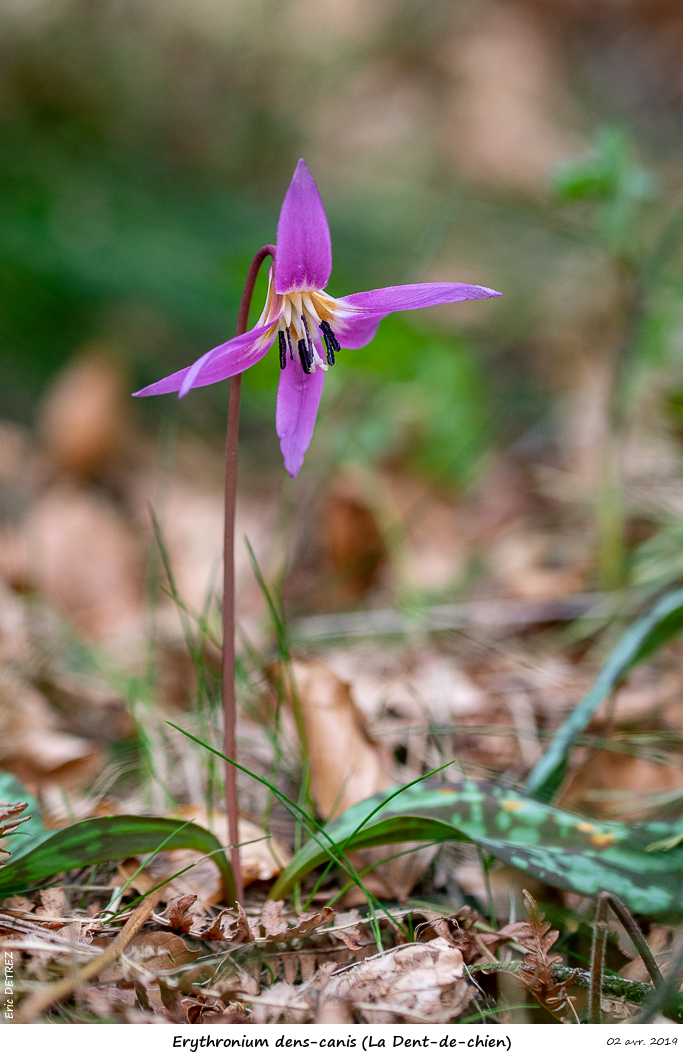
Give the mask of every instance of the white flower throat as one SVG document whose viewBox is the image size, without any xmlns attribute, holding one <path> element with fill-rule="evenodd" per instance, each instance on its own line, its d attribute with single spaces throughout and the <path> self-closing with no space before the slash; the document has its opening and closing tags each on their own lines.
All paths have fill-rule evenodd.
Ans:
<svg viewBox="0 0 683 1055">
<path fill-rule="evenodd" d="M 335 352 L 340 351 L 340 346 L 328 319 L 335 317 L 335 300 L 320 291 L 307 291 L 282 295 L 283 303 L 282 308 L 283 314 L 279 322 L 278 333 L 280 364 L 281 369 L 286 369 L 287 351 L 292 361 L 295 355 L 294 344 L 295 342 L 304 373 L 314 373 L 318 366 L 324 371 L 335 363 Z M 326 362 L 321 358 L 313 337 L 317 330 L 325 347 Z"/>
<path fill-rule="evenodd" d="M 312 290 L 279 294 L 275 292 L 271 273 L 266 303 L 259 324 L 277 320 L 277 333 L 281 369 L 286 369 L 288 353 L 292 362 L 297 354 L 305 374 L 313 374 L 318 366 L 324 371 L 335 364 L 335 353 L 341 349 L 331 323 L 352 312 L 347 311 L 333 298 L 319 290 Z M 324 348 L 325 360 L 319 352 Z"/>
</svg>

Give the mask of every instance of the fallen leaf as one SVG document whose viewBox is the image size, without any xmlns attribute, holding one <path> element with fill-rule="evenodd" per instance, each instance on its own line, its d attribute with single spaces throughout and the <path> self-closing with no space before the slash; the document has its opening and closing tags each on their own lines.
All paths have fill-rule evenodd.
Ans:
<svg viewBox="0 0 683 1055">
<path fill-rule="evenodd" d="M 321 517 L 321 538 L 323 547 L 337 574 L 337 582 L 328 590 L 327 607 L 356 601 L 363 596 L 376 580 L 378 570 L 387 558 L 386 548 L 375 517 L 352 480 L 347 477 L 338 477 L 330 487 L 324 501 Z"/>
<path fill-rule="evenodd" d="M 352 698 L 349 685 L 336 676 L 325 664 L 317 660 L 297 660 L 291 666 L 303 716 L 310 760 L 311 791 L 318 811 L 327 821 L 337 816 L 349 807 L 392 784 L 390 776 L 383 771 L 379 750 L 368 735 L 363 718 Z"/>
<path fill-rule="evenodd" d="M 175 899 L 168 905 L 168 914 L 169 924 L 172 929 L 184 933 L 189 933 L 195 921 L 195 917 L 190 911 L 191 906 L 197 901 L 197 894 L 189 894 Z"/>
<path fill-rule="evenodd" d="M 92 780 L 101 769 L 103 762 L 102 752 L 91 742 L 64 732 L 58 728 L 58 718 L 41 693 L 25 682 L 5 664 L 0 670 L 0 766 L 13 774 L 30 789 L 41 788 L 58 784 L 62 787 L 71 787 Z"/>
<path fill-rule="evenodd" d="M 59 470 L 86 479 L 95 477 L 106 469 L 121 454 L 126 437 L 130 434 L 131 409 L 125 372 L 105 351 L 93 348 L 75 358 L 60 372 L 44 396 L 39 412 L 38 429 L 44 447 L 53 465 Z"/>
<path fill-rule="evenodd" d="M 288 930 L 289 924 L 282 912 L 284 905 L 284 901 L 277 901 L 267 900 L 264 905 L 261 914 L 261 924 L 265 936 L 274 940 L 283 940 Z"/>
<path fill-rule="evenodd" d="M 224 929 L 225 939 L 226 940 L 236 944 L 244 944 L 253 942 L 257 936 L 252 931 L 246 914 L 242 906 L 238 902 L 237 907 L 237 917 Z"/>
<path fill-rule="evenodd" d="M 149 933 L 138 935 L 126 948 L 125 959 L 131 961 L 138 968 L 143 968 L 152 974 L 163 971 L 167 971 L 195 960 L 200 954 L 189 949 L 183 938 L 167 931 L 154 931 Z M 103 982 L 117 981 L 121 978 L 127 978 L 130 971 L 123 963 L 116 963 L 102 972 L 99 979 Z M 97 939 L 93 944 L 101 944 Z"/>
<path fill-rule="evenodd" d="M 35 917 L 48 920 L 65 917 L 66 909 L 66 895 L 63 889 L 59 887 L 51 887 L 40 891 L 41 907 L 35 910 Z"/>
<path fill-rule="evenodd" d="M 465 969 L 462 954 L 441 937 L 425 943 L 401 945 L 385 954 L 370 958 L 333 976 L 325 988 L 325 999 L 343 999 L 367 1022 L 395 1022 L 402 1018 L 407 1022 L 443 1021 L 453 1017 L 465 1008 L 471 999 L 472 992 L 465 978 Z"/>
<path fill-rule="evenodd" d="M 474 927 L 479 918 L 479 914 L 468 906 L 465 906 L 454 915 L 449 917 L 441 917 L 428 913 L 429 925 L 438 936 L 446 940 L 451 946 L 460 950 L 466 963 L 470 964 L 479 961 L 487 962 L 491 960 L 496 949 L 510 941 L 519 939 L 520 935 L 526 933 L 527 924 L 523 922 L 509 924 L 497 931 L 478 930 Z"/>
<path fill-rule="evenodd" d="M 60 482 L 51 487 L 32 507 L 22 532 L 26 577 L 49 602 L 72 621 L 82 634 L 91 641 L 140 635 L 143 593 L 142 554 L 138 541 L 122 516 L 106 498 L 85 488 Z"/>
<path fill-rule="evenodd" d="M 647 797 L 683 788 L 683 773 L 677 765 L 667 765 L 630 755 L 601 750 L 591 754 L 588 760 L 573 774 L 562 796 L 561 804 L 572 811 L 592 816 L 615 817 L 630 821 L 646 819 L 653 810 Z"/>
</svg>

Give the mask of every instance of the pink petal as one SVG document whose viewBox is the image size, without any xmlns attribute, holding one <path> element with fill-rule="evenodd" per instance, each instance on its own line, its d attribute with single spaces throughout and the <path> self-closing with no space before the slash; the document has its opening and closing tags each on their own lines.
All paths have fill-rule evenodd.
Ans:
<svg viewBox="0 0 683 1055">
<path fill-rule="evenodd" d="M 277 396 L 276 419 L 276 431 L 280 438 L 285 467 L 293 479 L 297 475 L 303 463 L 305 453 L 311 441 L 323 388 L 324 373 L 319 367 L 314 374 L 305 374 L 298 358 L 293 360 L 287 359 L 286 367 L 281 372 Z"/>
<path fill-rule="evenodd" d="M 332 267 L 332 255 L 330 234 L 326 214 L 315 182 L 302 158 L 298 164 L 282 205 L 277 230 L 277 250 L 275 268 L 275 289 L 277 293 L 285 293 L 324 288 L 329 280 Z"/>
<path fill-rule="evenodd" d="M 273 321 L 253 329 L 207 352 L 191 366 L 183 369 L 135 393 L 134 396 L 146 396 L 162 394 L 178 391 L 182 398 L 191 388 L 205 386 L 228 378 L 244 371 L 257 363 L 266 353 L 272 345 L 276 331 Z"/>
<path fill-rule="evenodd" d="M 334 322 L 334 333 L 343 349 L 358 349 L 367 345 L 374 337 L 380 322 L 385 315 L 372 315 L 358 314 L 360 315 L 347 317 Z"/>
<path fill-rule="evenodd" d="M 460 283 L 435 282 L 391 287 L 353 294 L 340 299 L 341 305 L 351 305 L 369 315 L 384 316 L 394 311 L 414 309 L 442 304 L 474 299 L 481 299 L 501 296 L 497 291 L 485 287 Z"/>
</svg>

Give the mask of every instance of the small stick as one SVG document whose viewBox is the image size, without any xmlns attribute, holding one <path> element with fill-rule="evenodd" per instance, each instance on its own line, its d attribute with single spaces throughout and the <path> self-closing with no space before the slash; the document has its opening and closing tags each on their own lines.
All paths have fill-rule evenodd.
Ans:
<svg viewBox="0 0 683 1055">
<path fill-rule="evenodd" d="M 74 992 L 96 976 L 107 967 L 114 963 L 152 915 L 160 896 L 160 890 L 149 894 L 133 912 L 119 933 L 102 954 L 68 978 L 63 979 L 28 997 L 23 1002 L 14 1022 L 26 1024 L 33 1022 L 54 1004 L 61 1003 L 68 999 Z"/>
<path fill-rule="evenodd" d="M 604 891 L 598 898 L 595 920 L 593 926 L 593 941 L 591 955 L 591 964 L 589 1002 L 589 1022 L 599 1024 L 602 1020 L 602 1010 L 601 1006 L 605 951 L 607 934 L 607 914 L 610 895 Z"/>
<path fill-rule="evenodd" d="M 228 759 L 237 760 L 236 732 L 235 655 L 235 588 L 234 535 L 236 500 L 239 418 L 242 374 L 236 374 L 230 381 L 225 463 L 224 576 L 223 613 L 222 692 L 224 719 L 224 752 Z M 226 761 L 225 766 L 225 796 L 231 860 L 235 883 L 237 900 L 241 903 L 245 897 L 240 862 L 236 768 Z M 251 263 L 244 286 L 237 320 L 236 337 L 247 331 L 250 306 L 258 273 L 265 258 L 269 256 L 275 261 L 275 246 L 267 245 L 260 249 Z"/>
</svg>

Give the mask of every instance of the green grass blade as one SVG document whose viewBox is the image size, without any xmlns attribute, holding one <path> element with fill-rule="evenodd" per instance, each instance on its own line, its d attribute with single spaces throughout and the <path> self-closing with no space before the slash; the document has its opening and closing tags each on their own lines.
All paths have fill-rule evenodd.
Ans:
<svg viewBox="0 0 683 1055">
<path fill-rule="evenodd" d="M 391 792 L 379 794 L 351 808 L 327 827 L 328 836 L 347 851 L 405 841 L 471 841 L 492 855 L 554 886 L 593 897 L 605 889 L 617 895 L 634 912 L 658 918 L 683 918 L 683 845 L 664 851 L 649 852 L 651 844 L 683 831 L 683 821 L 669 822 L 657 821 L 636 825 L 595 821 L 554 808 L 522 793 L 485 782 L 467 781 L 437 788 L 413 787 L 387 801 Z M 329 860 L 328 851 L 320 845 L 306 844 L 275 883 L 270 895 L 274 900 L 284 897 L 308 872 Z M 373 812 L 373 820 L 362 827 L 358 825 Z"/>
<path fill-rule="evenodd" d="M 22 845 L 6 865 L 0 868 L 0 897 L 38 886 L 51 876 L 88 865 L 117 860 L 137 854 L 155 852 L 163 841 L 165 849 L 192 849 L 207 854 L 211 853 L 221 873 L 225 899 L 233 904 L 236 896 L 233 874 L 219 841 L 211 832 L 193 823 L 183 824 L 172 818 L 144 817 L 122 815 L 85 820 L 34 839 L 28 844 Z"/>
<path fill-rule="evenodd" d="M 581 700 L 558 730 L 548 748 L 530 774 L 525 785 L 525 791 L 544 801 L 550 801 L 563 780 L 569 753 L 577 736 L 587 727 L 598 707 L 630 670 L 645 659 L 669 639 L 683 629 L 683 588 L 664 596 L 647 615 L 640 618 L 621 638 L 609 656 L 589 693 Z"/>
<path fill-rule="evenodd" d="M 381 949 L 381 938 L 377 925 L 374 903 L 377 899 L 367 890 L 353 865 L 324 828 L 305 812 L 301 807 L 264 778 L 247 769 L 221 752 L 197 738 L 192 734 L 171 722 L 167 721 L 166 724 L 209 751 L 215 754 L 269 789 L 306 832 L 311 840 L 323 850 L 325 857 L 334 860 L 362 891 L 366 898 L 370 911 L 378 947 Z"/>
</svg>

